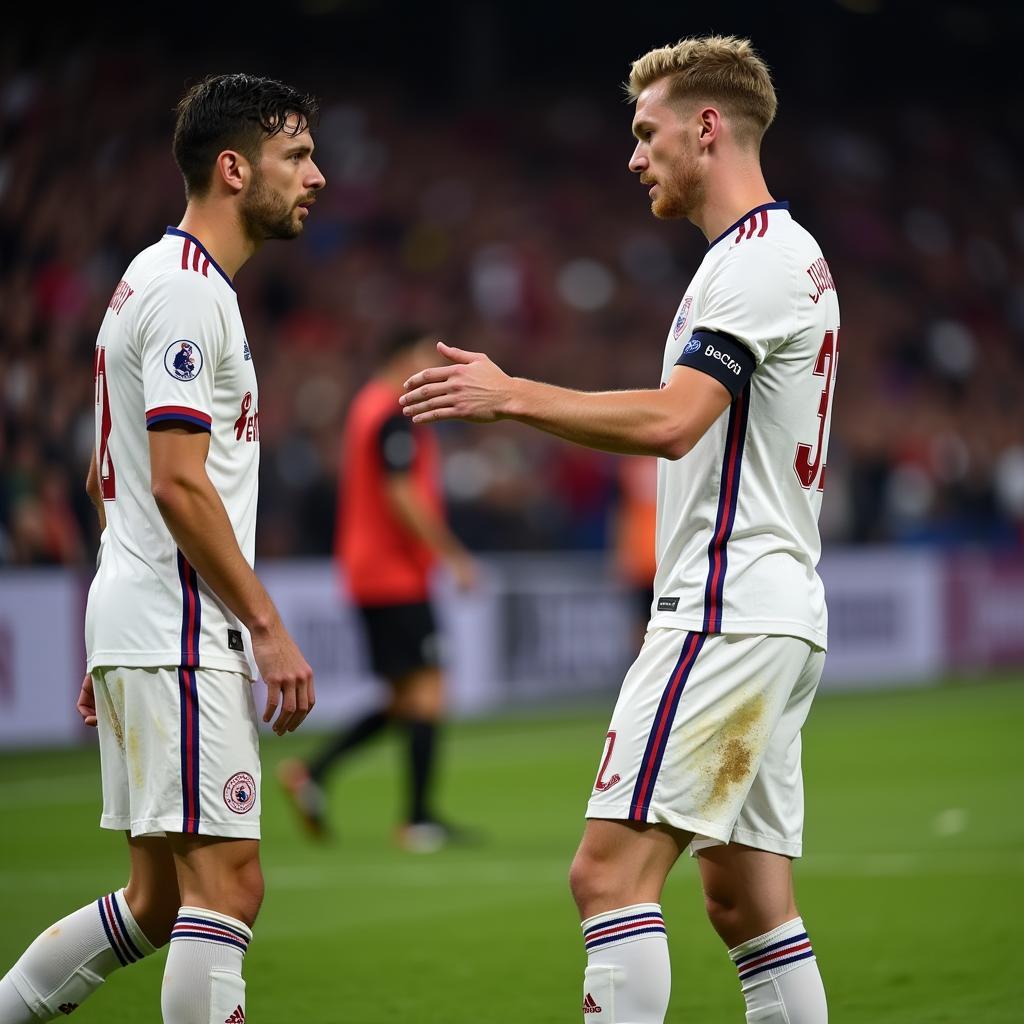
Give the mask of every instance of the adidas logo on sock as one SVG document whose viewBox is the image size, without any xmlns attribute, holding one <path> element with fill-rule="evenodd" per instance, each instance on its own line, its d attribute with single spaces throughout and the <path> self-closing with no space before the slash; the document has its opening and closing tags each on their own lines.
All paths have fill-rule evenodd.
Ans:
<svg viewBox="0 0 1024 1024">
<path fill-rule="evenodd" d="M 239 1004 L 229 1017 L 225 1020 L 224 1024 L 245 1024 L 245 1012 Z"/>
<path fill-rule="evenodd" d="M 603 1013 L 603 1008 L 597 1004 L 593 997 L 590 993 L 587 993 L 584 999 L 582 1009 L 584 1014 Z"/>
</svg>

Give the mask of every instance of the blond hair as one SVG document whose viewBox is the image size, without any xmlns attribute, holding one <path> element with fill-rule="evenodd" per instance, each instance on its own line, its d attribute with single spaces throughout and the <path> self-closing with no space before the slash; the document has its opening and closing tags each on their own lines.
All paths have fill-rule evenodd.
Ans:
<svg viewBox="0 0 1024 1024">
<path fill-rule="evenodd" d="M 734 121 L 740 140 L 757 145 L 775 117 L 777 102 L 769 70 L 748 40 L 732 36 L 710 36 L 699 38 L 685 38 L 675 44 L 654 49 L 633 62 L 625 88 L 633 103 L 647 87 L 663 78 L 670 78 L 668 98 L 674 102 L 699 99 L 717 102 Z"/>
</svg>

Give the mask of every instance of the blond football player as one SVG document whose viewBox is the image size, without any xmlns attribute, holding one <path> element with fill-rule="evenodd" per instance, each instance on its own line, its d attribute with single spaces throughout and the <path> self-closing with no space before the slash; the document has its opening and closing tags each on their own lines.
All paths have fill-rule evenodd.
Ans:
<svg viewBox="0 0 1024 1024">
<path fill-rule="evenodd" d="M 659 899 L 669 870 L 687 848 L 698 858 L 708 914 L 735 964 L 751 1024 L 824 1024 L 827 1003 L 813 950 L 795 901 L 791 865 L 800 854 L 803 818 L 800 734 L 822 671 L 827 637 L 826 605 L 816 567 L 820 550 L 818 529 L 839 343 L 839 306 L 830 270 L 815 240 L 768 190 L 760 166 L 760 143 L 777 110 L 769 70 L 745 39 L 708 36 L 653 50 L 633 63 L 629 82 L 636 146 L 628 166 L 648 189 L 655 216 L 688 219 L 706 235 L 709 247 L 669 326 L 659 389 L 585 394 L 507 375 L 484 354 L 437 346 L 452 364 L 418 373 L 408 381 L 403 409 L 418 423 L 459 417 L 481 423 L 507 417 L 594 449 L 659 457 L 657 571 L 650 629 L 614 708 L 570 881 L 581 916 L 587 958 L 582 1017 L 591 1024 L 661 1024 L 667 1012 L 671 968 Z"/>
</svg>

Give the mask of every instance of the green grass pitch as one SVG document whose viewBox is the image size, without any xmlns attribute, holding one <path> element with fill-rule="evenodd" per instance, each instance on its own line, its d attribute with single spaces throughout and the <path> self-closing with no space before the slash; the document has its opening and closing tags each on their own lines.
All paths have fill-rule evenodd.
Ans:
<svg viewBox="0 0 1024 1024">
<path fill-rule="evenodd" d="M 500 1020 L 555 1024 L 579 1021 L 584 954 L 565 879 L 601 748 L 610 702 L 599 710 L 498 719 L 450 726 L 442 771 L 444 808 L 452 818 L 486 830 L 486 845 L 428 855 L 400 854 L 390 842 L 401 799 L 398 747 L 389 739 L 351 763 L 331 784 L 332 811 L 340 836 L 333 846 L 313 846 L 302 837 L 277 789 L 273 769 L 278 758 L 305 752 L 317 737 L 301 735 L 265 741 L 264 844 L 267 896 L 246 963 L 249 1015 L 255 1024 L 471 1024 Z M 819 697 L 804 735 L 807 797 L 806 857 L 797 866 L 798 895 L 828 990 L 833 1024 L 1007 1024 L 1023 1020 L 1024 982 L 1019 947 L 1024 885 L 1021 743 L 1024 682 L 1002 680 L 925 690 Z M 0 801 L 6 815 L 0 838 L 0 974 L 44 926 L 125 881 L 121 837 L 98 830 L 98 754 L 87 749 L 0 755 Z M 695 867 L 685 859 L 670 880 L 663 900 L 674 964 L 670 1022 L 742 1022 L 743 1012 L 734 970 L 704 918 Z M 163 954 L 117 974 L 74 1016 L 81 1023 L 157 1022 Z"/>
</svg>

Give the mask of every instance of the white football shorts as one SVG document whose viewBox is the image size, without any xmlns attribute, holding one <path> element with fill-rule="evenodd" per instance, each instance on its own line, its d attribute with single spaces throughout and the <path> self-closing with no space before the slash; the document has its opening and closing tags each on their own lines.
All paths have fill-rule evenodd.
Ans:
<svg viewBox="0 0 1024 1024">
<path fill-rule="evenodd" d="M 626 675 L 612 717 L 586 817 L 590 818 L 663 823 L 694 834 L 690 852 L 729 841 L 793 857 L 801 856 L 803 805 L 800 735 L 822 672 L 826 653 L 798 637 L 694 633 L 672 628 L 654 628 L 648 632 L 640 653 Z"/>
<path fill-rule="evenodd" d="M 243 673 L 207 668 L 102 668 L 92 669 L 100 745 L 103 797 L 102 828 L 130 831 L 132 836 L 174 833 L 256 839 L 260 837 L 260 770 L 256 713 L 251 680 Z"/>
</svg>

